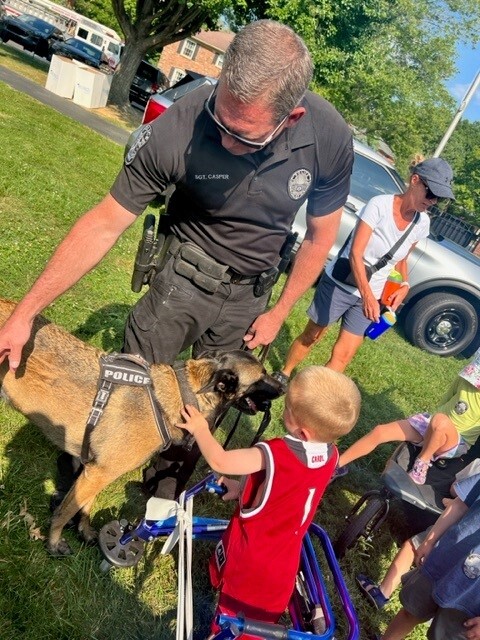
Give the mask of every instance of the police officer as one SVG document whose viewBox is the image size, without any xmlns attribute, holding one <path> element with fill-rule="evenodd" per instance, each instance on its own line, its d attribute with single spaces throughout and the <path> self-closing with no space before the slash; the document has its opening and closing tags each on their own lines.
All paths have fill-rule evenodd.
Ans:
<svg viewBox="0 0 480 640">
<path fill-rule="evenodd" d="M 11 370 L 17 368 L 35 316 L 95 266 L 156 196 L 172 183 L 176 186 L 168 208 L 172 219 L 169 251 L 164 266 L 127 319 L 124 350 L 141 354 L 151 362 L 172 362 L 181 351 L 193 345 L 193 356 L 204 350 L 240 348 L 243 339 L 251 349 L 272 342 L 296 301 L 316 281 L 337 234 L 342 208 L 347 198 L 353 157 L 351 133 L 344 120 L 326 99 L 306 90 L 312 76 L 312 62 L 305 44 L 289 27 L 267 19 L 248 24 L 236 35 L 226 53 L 220 79 L 213 91 L 205 86 L 187 95 L 144 129 L 126 157 L 125 162 L 108 196 L 76 222 L 33 286 L 0 331 L 0 362 L 8 356 Z M 268 300 L 271 270 L 279 263 L 281 249 L 299 206 L 307 200 L 307 231 L 289 277 L 276 304 L 264 312 Z M 159 495 L 170 497 L 181 490 L 184 479 L 167 483 Z M 183 464 L 184 452 L 167 452 L 175 460 L 173 475 Z"/>
</svg>

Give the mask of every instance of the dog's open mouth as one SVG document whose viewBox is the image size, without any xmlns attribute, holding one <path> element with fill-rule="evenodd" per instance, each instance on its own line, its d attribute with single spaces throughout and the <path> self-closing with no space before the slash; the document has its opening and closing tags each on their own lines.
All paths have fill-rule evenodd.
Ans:
<svg viewBox="0 0 480 640">
<path fill-rule="evenodd" d="M 240 399 L 235 403 L 237 408 L 243 413 L 250 415 L 256 414 L 259 410 L 256 403 L 252 398 L 248 396 L 244 396 L 244 397 Z"/>
<path fill-rule="evenodd" d="M 262 380 L 250 386 L 246 393 L 235 402 L 236 408 L 248 415 L 253 415 L 260 411 L 266 412 L 270 405 L 271 401 L 282 395 L 283 390 L 281 384 L 272 377 L 267 380 Z"/>
</svg>

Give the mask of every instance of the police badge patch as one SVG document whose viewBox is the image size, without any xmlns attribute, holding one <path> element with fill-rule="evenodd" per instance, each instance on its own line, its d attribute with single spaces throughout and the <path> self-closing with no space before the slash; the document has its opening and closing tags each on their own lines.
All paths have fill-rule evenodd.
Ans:
<svg viewBox="0 0 480 640">
<path fill-rule="evenodd" d="M 458 401 L 460 402 L 457 402 L 454 408 L 455 413 L 459 415 L 465 414 L 468 409 L 468 405 L 467 402 L 463 401 Z"/>
<path fill-rule="evenodd" d="M 288 183 L 288 194 L 292 199 L 297 200 L 301 198 L 305 195 L 309 188 L 311 183 L 312 177 L 311 173 L 306 169 L 299 169 L 290 176 Z"/>
<path fill-rule="evenodd" d="M 148 124 L 143 126 L 138 135 L 134 143 L 126 155 L 124 161 L 126 165 L 130 165 L 133 161 L 136 156 L 137 152 L 147 143 L 151 135 L 152 131 L 152 127 Z"/>
</svg>

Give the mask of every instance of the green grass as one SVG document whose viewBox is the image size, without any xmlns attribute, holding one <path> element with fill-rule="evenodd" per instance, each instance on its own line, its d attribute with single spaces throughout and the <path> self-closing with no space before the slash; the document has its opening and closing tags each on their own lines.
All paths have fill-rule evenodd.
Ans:
<svg viewBox="0 0 480 640">
<path fill-rule="evenodd" d="M 101 574 L 99 549 L 82 546 L 71 532 L 65 533 L 75 552 L 73 556 L 59 561 L 48 557 L 41 537 L 46 535 L 50 515 L 48 505 L 54 484 L 56 451 L 24 417 L 0 403 L 0 623 L 2 640 L 131 640 L 172 638 L 176 603 L 176 574 L 174 558 L 159 556 L 160 542 L 152 544 L 137 568 Z M 93 132 L 0 83 L 0 129 L 2 136 L 2 161 L 0 165 L 0 296 L 20 300 L 73 220 L 104 196 L 122 163 L 122 149 Z M 462 365 L 461 360 L 436 358 L 411 346 L 393 329 L 376 342 L 366 341 L 347 372 L 360 387 L 363 403 L 360 419 L 353 432 L 339 444 L 342 449 L 376 424 L 435 407 L 443 391 Z M 46 316 L 83 339 L 106 350 L 120 349 L 125 316 L 138 296 L 130 291 L 131 268 L 141 225 L 127 231 L 99 267 L 47 309 Z M 340 563 L 361 617 L 364 639 L 372 631 L 384 627 L 399 605 L 395 597 L 385 612 L 375 613 L 358 597 L 353 575 L 362 570 L 379 579 L 394 555 L 403 526 L 401 514 L 396 509 L 372 544 L 362 543 Z M 342 528 L 345 516 L 363 491 L 379 485 L 379 474 L 394 446 L 386 446 L 353 466 L 349 475 L 330 486 L 316 518 L 334 538 Z M 142 516 L 145 502 L 138 488 L 140 469 L 107 488 L 94 504 L 93 521 L 98 528 L 120 514 L 132 519 Z M 205 569 L 211 545 L 196 542 L 194 564 L 195 614 L 197 637 L 204 637 L 212 610 L 212 595 Z M 270 370 L 280 367 L 290 342 L 304 326 L 311 291 L 297 306 L 269 351 L 267 365 Z M 196 512 L 228 515 L 230 507 L 206 495 L 195 502 Z M 305 364 L 326 362 L 337 331 L 335 327 Z M 248 443 L 259 420 L 243 418 L 233 445 Z M 273 418 L 266 436 L 281 434 L 282 401 L 274 403 Z M 422 629 L 412 638 L 424 638 Z M 221 430 L 221 437 L 228 431 L 227 424 Z"/>
<path fill-rule="evenodd" d="M 0 40 L 0 65 L 25 77 L 40 85 L 45 86 L 48 74 L 49 64 L 46 60 L 38 57 L 27 51 L 13 47 L 8 44 L 2 44 Z M 110 106 L 95 109 L 94 112 L 109 121 L 128 130 L 132 130 L 140 125 L 143 113 L 129 104 L 122 108 Z"/>
</svg>

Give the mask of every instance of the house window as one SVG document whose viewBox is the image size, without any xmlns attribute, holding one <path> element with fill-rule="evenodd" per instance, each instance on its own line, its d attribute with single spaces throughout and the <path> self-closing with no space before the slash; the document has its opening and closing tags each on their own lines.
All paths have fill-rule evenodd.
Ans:
<svg viewBox="0 0 480 640">
<path fill-rule="evenodd" d="M 186 57 L 190 59 L 193 59 L 196 51 L 196 43 L 189 39 L 187 39 L 183 42 L 180 53 Z"/>
<path fill-rule="evenodd" d="M 214 59 L 214 65 L 221 69 L 223 66 L 224 58 L 224 54 L 215 54 Z"/>
<path fill-rule="evenodd" d="M 177 82 L 186 75 L 185 71 L 181 69 L 177 68 L 172 68 L 170 72 L 170 80 L 171 84 L 173 84 Z"/>
</svg>

